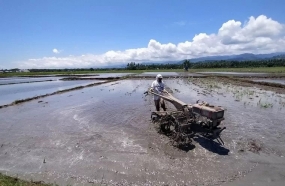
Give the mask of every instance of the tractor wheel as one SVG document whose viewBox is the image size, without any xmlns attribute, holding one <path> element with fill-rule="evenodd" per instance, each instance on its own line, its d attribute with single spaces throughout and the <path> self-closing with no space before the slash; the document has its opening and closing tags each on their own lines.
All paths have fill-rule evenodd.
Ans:
<svg viewBox="0 0 285 186">
<path fill-rule="evenodd" d="M 170 131 L 170 124 L 169 123 L 165 123 L 160 125 L 160 130 L 164 133 L 169 133 Z"/>
<path fill-rule="evenodd" d="M 160 119 L 160 115 L 159 117 L 158 115 L 153 113 L 151 116 L 151 119 L 153 123 L 155 123 Z"/>
</svg>

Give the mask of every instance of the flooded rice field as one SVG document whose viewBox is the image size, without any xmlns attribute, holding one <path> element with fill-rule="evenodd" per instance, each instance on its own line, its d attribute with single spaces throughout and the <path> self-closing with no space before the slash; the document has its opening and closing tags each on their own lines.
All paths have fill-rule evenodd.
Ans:
<svg viewBox="0 0 285 186">
<path fill-rule="evenodd" d="M 125 76 L 134 75 L 134 73 L 98 73 L 99 77 L 105 78 L 110 77 L 121 77 Z"/>
<path fill-rule="evenodd" d="M 163 76 L 177 76 L 180 74 L 176 72 L 145 72 L 143 73 L 135 75 L 138 76 L 144 76 L 149 77 L 147 76 L 151 77 L 155 77 L 157 74 L 161 74 Z"/>
<path fill-rule="evenodd" d="M 183 76 L 190 77 L 205 77 L 205 75 L 201 74 L 194 73 L 184 72 L 146 72 L 139 74 L 138 74 L 134 76 L 141 77 L 153 77 L 155 78 L 157 74 L 161 74 L 164 77 L 170 78 L 173 77 L 179 77 Z"/>
<path fill-rule="evenodd" d="M 13 84 L 28 83 L 38 82 L 51 81 L 56 81 L 64 77 L 59 77 L 53 76 L 51 77 L 32 77 L 34 78 L 28 77 L 18 77 L 4 78 L 0 78 L 0 85 L 9 85 Z"/>
<path fill-rule="evenodd" d="M 51 183 L 79 185 L 105 184 L 110 185 L 251 185 L 283 185 L 285 178 L 285 128 L 284 118 L 285 112 L 285 95 L 253 87 L 238 86 L 222 81 L 217 78 L 178 78 L 164 80 L 167 86 L 175 97 L 187 103 L 195 103 L 198 99 L 206 101 L 214 105 L 222 106 L 226 109 L 224 125 L 228 128 L 222 133 L 222 138 L 226 145 L 222 146 L 216 142 L 200 136 L 194 137 L 191 149 L 180 149 L 172 146 L 168 137 L 157 133 L 150 121 L 150 115 L 154 108 L 152 96 L 143 96 L 145 92 L 151 84 L 153 80 L 122 80 L 55 95 L 32 101 L 0 109 L 0 172 L 12 175 L 17 175 L 22 178 L 47 181 Z M 170 104 L 166 104 L 169 109 L 173 108 Z"/>
<path fill-rule="evenodd" d="M 88 76 L 88 75 L 80 77 L 81 79 L 85 79 L 86 77 L 86 79 L 91 78 L 109 78 L 120 77 L 134 75 L 134 73 L 98 73 L 97 76 Z"/>
<path fill-rule="evenodd" d="M 83 86 L 91 83 L 98 82 L 103 82 L 101 81 L 96 80 L 88 81 L 61 81 L 55 78 L 58 78 L 56 77 L 55 76 L 53 81 L 38 82 L 28 83 L 13 84 L 5 85 L 1 85 L 0 88 L 0 106 L 8 104 L 13 102 L 17 100 L 20 100 L 33 97 L 47 94 L 62 90 L 71 88 L 79 86 Z M 39 78 L 34 78 L 37 79 Z"/>
</svg>

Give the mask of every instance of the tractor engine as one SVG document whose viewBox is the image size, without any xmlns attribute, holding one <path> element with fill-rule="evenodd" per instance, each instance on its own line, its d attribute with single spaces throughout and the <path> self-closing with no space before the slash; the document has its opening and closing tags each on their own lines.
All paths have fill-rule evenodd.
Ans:
<svg viewBox="0 0 285 186">
<path fill-rule="evenodd" d="M 188 108 L 191 113 L 197 118 L 201 119 L 202 121 L 199 122 L 204 122 L 203 124 L 207 126 L 208 128 L 212 129 L 217 128 L 220 124 L 223 119 L 224 121 L 224 110 L 222 107 L 218 106 L 209 105 L 208 103 L 204 102 L 199 102 L 199 99 L 196 104 L 190 105 L 188 105 Z"/>
</svg>

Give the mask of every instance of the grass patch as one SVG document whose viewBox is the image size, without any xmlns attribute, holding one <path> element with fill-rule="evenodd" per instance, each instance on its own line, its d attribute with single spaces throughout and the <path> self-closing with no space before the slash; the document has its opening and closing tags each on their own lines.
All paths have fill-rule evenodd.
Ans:
<svg viewBox="0 0 285 186">
<path fill-rule="evenodd" d="M 262 108 L 272 108 L 273 106 L 273 104 L 269 103 L 261 103 L 260 106 Z"/>
<path fill-rule="evenodd" d="M 53 186 L 57 184 L 46 184 L 46 183 L 39 181 L 41 182 L 31 181 L 33 180 L 29 181 L 21 180 L 21 179 L 9 176 L 4 175 L 0 173 L 0 186 Z"/>
</svg>

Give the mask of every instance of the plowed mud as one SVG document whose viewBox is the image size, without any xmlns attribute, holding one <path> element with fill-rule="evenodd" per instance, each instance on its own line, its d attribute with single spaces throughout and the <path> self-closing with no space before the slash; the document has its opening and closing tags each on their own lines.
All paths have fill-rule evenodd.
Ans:
<svg viewBox="0 0 285 186">
<path fill-rule="evenodd" d="M 193 144 L 186 147 L 177 148 L 172 146 L 168 137 L 157 133 L 150 121 L 150 114 L 154 107 L 152 96 L 145 97 L 143 94 L 151 84 L 153 80 L 123 80 L 46 97 L 14 106 L 2 108 L 0 114 L 0 171 L 12 175 L 17 175 L 22 178 L 38 180 L 65 185 L 69 184 L 78 185 L 104 184 L 111 185 L 249 185 L 255 183 L 259 185 L 281 185 L 285 182 L 284 149 L 285 135 L 284 125 L 285 105 L 285 95 L 258 88 L 239 86 L 213 78 L 186 78 L 182 79 L 167 79 L 165 83 L 172 92 L 174 96 L 188 103 L 194 103 L 198 99 L 226 108 L 224 124 L 227 128 L 222 134 L 225 145 L 221 146 L 217 142 L 198 136 L 193 139 Z M 168 109 L 173 109 L 171 105 L 167 104 Z"/>
</svg>

